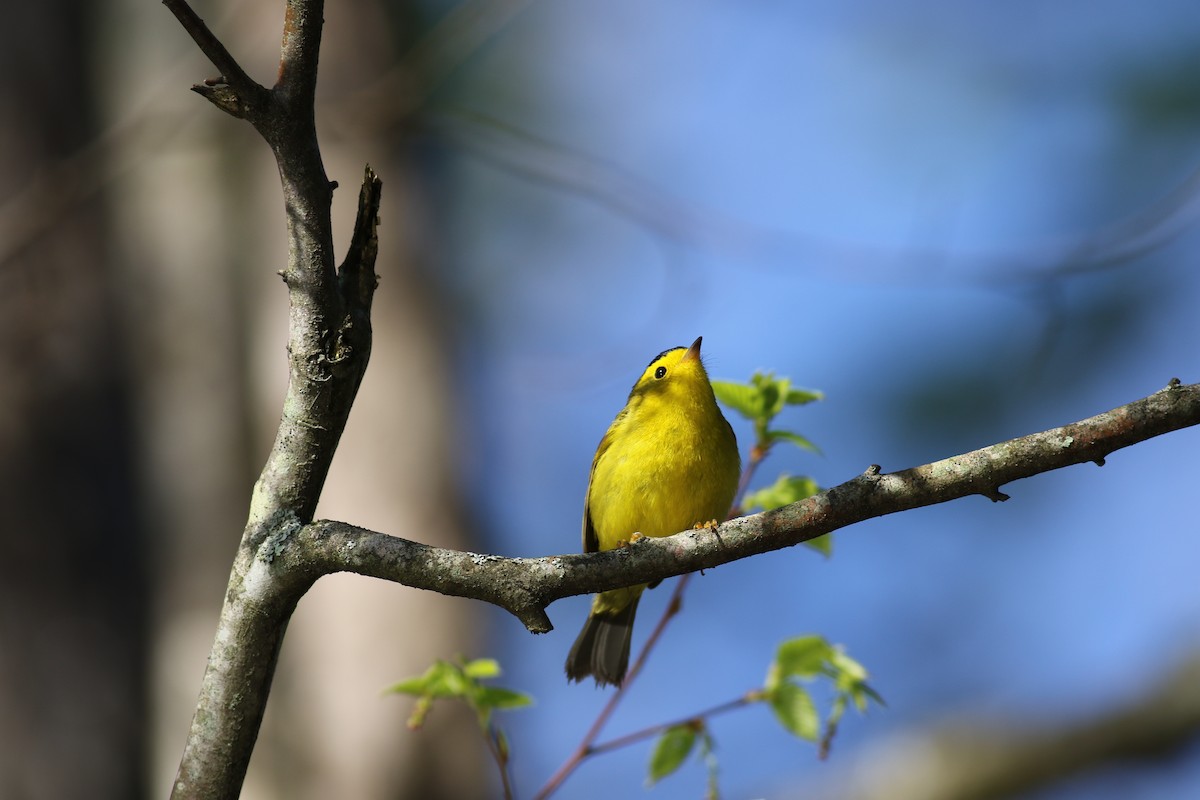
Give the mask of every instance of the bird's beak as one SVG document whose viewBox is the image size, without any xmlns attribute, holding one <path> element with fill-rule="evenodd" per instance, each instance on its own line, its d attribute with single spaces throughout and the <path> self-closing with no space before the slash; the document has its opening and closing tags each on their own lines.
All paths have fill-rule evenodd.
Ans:
<svg viewBox="0 0 1200 800">
<path fill-rule="evenodd" d="M 693 359 L 699 359 L 702 339 L 702 337 L 698 337 L 687 350 L 681 360 L 681 363 Z"/>
</svg>

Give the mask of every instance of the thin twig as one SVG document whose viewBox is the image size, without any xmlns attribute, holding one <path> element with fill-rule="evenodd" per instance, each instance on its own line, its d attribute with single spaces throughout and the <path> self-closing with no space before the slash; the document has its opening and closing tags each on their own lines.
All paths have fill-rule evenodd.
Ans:
<svg viewBox="0 0 1200 800">
<path fill-rule="evenodd" d="M 507 767 L 507 758 L 505 754 L 501 753 L 498 738 L 498 734 L 494 726 L 489 724 L 484 734 L 488 749 L 497 766 L 500 776 L 504 800 L 513 800 L 513 790 Z"/>
<path fill-rule="evenodd" d="M 741 474 L 728 519 L 733 519 L 741 513 L 741 505 L 745 494 L 752 479 L 758 468 L 770 450 L 772 443 L 768 442 L 756 442 L 751 448 L 747 464 Z"/>
<path fill-rule="evenodd" d="M 251 78 L 185 0 L 162 0 L 164 5 L 173 13 L 201 50 L 221 73 L 223 80 L 239 94 L 248 100 L 257 95 L 265 94 L 267 90 Z"/>
<path fill-rule="evenodd" d="M 753 694 L 750 693 L 680 719 L 665 723 L 659 723 L 592 746 L 588 755 L 599 754 L 624 747 L 652 737 L 669 729 L 684 725 L 696 724 L 711 717 L 744 707 L 755 701 Z"/>
<path fill-rule="evenodd" d="M 682 575 L 676 585 L 665 610 L 625 677 L 595 719 L 576 748 L 534 797 L 539 800 L 549 797 L 585 759 L 594 752 L 593 742 L 597 739 L 643 667 L 646 660 L 665 630 L 669 621 L 680 611 L 683 593 L 691 577 L 690 573 Z"/>
<path fill-rule="evenodd" d="M 603 750 L 612 749 L 612 743 L 597 745 L 593 744 L 626 694 L 670 622 L 681 611 L 683 596 L 692 573 L 685 573 L 677 582 L 667 606 L 624 679 L 605 705 L 577 747 L 535 796 L 535 800 L 547 797 L 557 790 L 566 779 L 587 757 Z M 757 442 L 751 449 L 747 463 L 739 477 L 739 483 L 726 520 L 735 518 L 739 512 L 741 503 L 747 487 L 758 467 L 769 453 L 771 442 Z"/>
</svg>

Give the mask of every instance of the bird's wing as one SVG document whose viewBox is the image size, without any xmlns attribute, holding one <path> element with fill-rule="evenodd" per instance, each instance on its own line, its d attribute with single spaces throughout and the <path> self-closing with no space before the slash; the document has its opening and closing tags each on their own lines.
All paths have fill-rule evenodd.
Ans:
<svg viewBox="0 0 1200 800">
<path fill-rule="evenodd" d="M 595 552 L 599 550 L 599 543 L 597 534 L 594 527 L 591 510 L 591 496 L 592 482 L 597 465 L 612 443 L 616 431 L 628 413 L 628 405 L 616 417 L 599 444 L 595 453 L 589 474 L 589 479 L 585 499 L 582 527 L 582 541 L 584 552 Z"/>
</svg>

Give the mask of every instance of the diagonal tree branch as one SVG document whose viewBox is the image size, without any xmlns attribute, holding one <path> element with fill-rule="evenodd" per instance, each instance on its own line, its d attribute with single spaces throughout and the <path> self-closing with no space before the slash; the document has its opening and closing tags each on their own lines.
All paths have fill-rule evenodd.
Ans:
<svg viewBox="0 0 1200 800">
<path fill-rule="evenodd" d="M 231 86 L 235 91 L 246 94 L 266 90 L 261 86 L 253 81 L 232 55 L 211 31 L 195 11 L 183 0 L 163 0 L 163 4 L 173 13 L 204 54 L 221 73 L 223 81 Z"/>
<path fill-rule="evenodd" d="M 266 109 L 269 98 L 268 90 L 253 80 L 185 0 L 163 0 L 163 4 L 172 12 L 200 49 L 220 72 L 220 77 L 193 86 L 192 90 L 200 94 L 222 110 L 236 117 L 249 119 Z"/>
<path fill-rule="evenodd" d="M 713 531 L 702 528 L 659 539 L 641 539 L 635 546 L 606 552 L 527 558 L 512 558 L 436 548 L 338 522 L 320 521 L 299 529 L 279 568 L 282 574 L 306 573 L 311 581 L 326 573 L 346 571 L 394 581 L 413 587 L 490 602 L 511 612 L 532 632 L 546 632 L 552 628 L 544 609 L 553 601 L 568 596 L 602 591 L 710 568 L 742 558 L 796 545 L 863 520 L 979 494 L 998 502 L 1008 498 L 999 488 L 1013 481 L 1068 466 L 1089 462 L 1101 463 L 1112 452 L 1162 434 L 1200 424 L 1200 384 L 1186 385 L 1175 382 L 1153 395 L 1084 420 L 917 467 L 885 474 L 875 465 L 859 476 L 807 499 L 779 509 L 729 521 Z"/>
</svg>

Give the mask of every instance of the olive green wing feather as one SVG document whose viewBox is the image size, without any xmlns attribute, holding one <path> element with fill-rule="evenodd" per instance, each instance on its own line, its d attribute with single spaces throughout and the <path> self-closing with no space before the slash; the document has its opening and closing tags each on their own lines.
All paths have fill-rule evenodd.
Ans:
<svg viewBox="0 0 1200 800">
<path fill-rule="evenodd" d="M 592 482 L 597 464 L 612 444 L 614 437 L 614 433 L 628 413 L 628 405 L 618 413 L 618 414 L 600 442 L 595 453 L 589 474 L 589 479 L 585 499 L 582 527 L 582 541 L 584 552 L 595 552 L 599 550 L 599 540 L 593 524 L 591 509 L 591 494 Z"/>
</svg>

